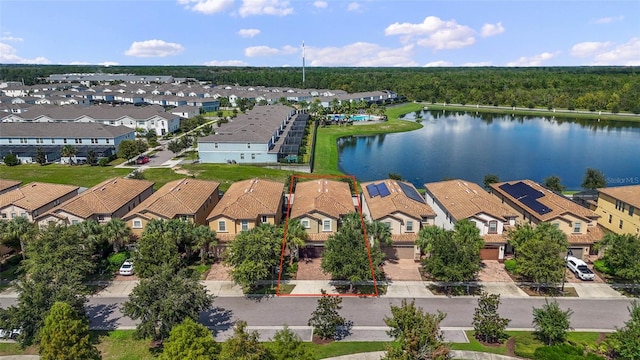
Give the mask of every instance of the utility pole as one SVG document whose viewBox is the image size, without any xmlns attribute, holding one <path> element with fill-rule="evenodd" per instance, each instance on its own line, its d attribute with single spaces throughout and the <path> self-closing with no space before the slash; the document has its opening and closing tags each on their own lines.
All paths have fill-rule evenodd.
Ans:
<svg viewBox="0 0 640 360">
<path fill-rule="evenodd" d="M 304 89 L 305 79 L 305 48 L 304 39 L 302 42 L 302 81 L 303 87 Z"/>
</svg>

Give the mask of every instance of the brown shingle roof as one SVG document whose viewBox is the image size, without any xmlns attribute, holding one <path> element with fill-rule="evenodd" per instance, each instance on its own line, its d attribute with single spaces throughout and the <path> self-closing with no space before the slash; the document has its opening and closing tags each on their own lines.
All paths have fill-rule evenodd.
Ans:
<svg viewBox="0 0 640 360">
<path fill-rule="evenodd" d="M 4 179 L 0 179 L 0 194 L 5 192 L 7 190 L 15 187 L 20 185 L 21 183 L 21 181 L 12 180 Z"/>
<path fill-rule="evenodd" d="M 313 212 L 318 212 L 337 219 L 341 216 L 355 211 L 350 189 L 348 184 L 344 182 L 324 179 L 303 182 L 299 182 L 296 186 L 293 204 L 292 203 L 290 218 L 297 218 L 303 215 Z"/>
<path fill-rule="evenodd" d="M 429 217 L 435 217 L 435 213 L 429 205 L 424 202 L 420 202 L 410 198 L 406 195 L 396 180 L 387 179 L 381 181 L 361 183 L 362 193 L 364 198 L 369 208 L 371 216 L 374 221 L 396 213 L 403 213 L 418 220 Z M 384 183 L 390 191 L 390 195 L 383 197 L 379 196 L 371 197 L 369 193 L 366 189 L 366 185 Z M 413 185 L 406 182 L 402 182 L 406 185 L 417 191 Z"/>
<path fill-rule="evenodd" d="M 85 191 L 78 196 L 69 200 L 49 211 L 51 213 L 57 213 L 61 211 L 73 214 L 81 218 L 87 219 L 96 214 L 112 214 L 155 184 L 151 181 L 119 178 L 111 178 Z"/>
<path fill-rule="evenodd" d="M 477 184 L 460 180 L 450 180 L 425 184 L 426 191 L 441 204 L 454 219 L 460 220 L 469 218 L 481 213 L 485 213 L 506 222 L 506 217 L 516 217 L 518 213 L 506 206 L 502 205 L 498 199 L 492 196 Z"/>
<path fill-rule="evenodd" d="M 283 197 L 284 184 L 282 183 L 257 178 L 254 179 L 236 182 L 232 184 L 219 202 L 209 215 L 207 220 L 223 215 L 232 219 L 257 219 L 258 216 L 265 215 L 275 215 L 279 214 L 281 210 L 279 206 Z"/>
<path fill-rule="evenodd" d="M 79 188 L 78 186 L 56 184 L 37 182 L 32 182 L 18 189 L 13 190 L 0 195 L 0 208 L 12 204 L 29 211 L 36 210 L 45 205 L 70 193 L 77 192 Z"/>
<path fill-rule="evenodd" d="M 139 215 L 146 217 L 157 218 L 172 219 L 179 215 L 194 215 L 204 203 L 214 196 L 217 200 L 219 183 L 217 182 L 184 178 L 169 182 L 162 187 L 124 216 L 123 220 L 132 216 Z"/>
<path fill-rule="evenodd" d="M 500 194 L 513 202 L 530 213 L 534 217 L 540 221 L 548 221 L 568 213 L 581 218 L 590 220 L 599 217 L 596 213 L 575 203 L 572 201 L 545 188 L 531 180 L 526 179 L 524 180 L 517 180 L 508 182 L 496 183 L 490 185 L 494 193 Z M 538 202 L 551 210 L 544 214 L 540 214 L 529 207 L 500 188 L 500 186 L 507 183 L 512 185 L 519 182 L 528 185 L 534 189 L 543 193 L 543 197 L 537 198 Z"/>
<path fill-rule="evenodd" d="M 602 193 L 610 196 L 616 199 L 624 202 L 635 207 L 635 208 L 640 209 L 640 185 L 631 185 L 627 186 L 623 186 L 606 188 L 601 188 L 597 190 Z"/>
</svg>

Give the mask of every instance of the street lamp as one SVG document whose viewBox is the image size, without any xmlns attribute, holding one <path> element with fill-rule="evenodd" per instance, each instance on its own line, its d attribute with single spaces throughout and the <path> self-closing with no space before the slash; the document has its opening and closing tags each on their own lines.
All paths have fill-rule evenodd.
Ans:
<svg viewBox="0 0 640 360">
<path fill-rule="evenodd" d="M 564 290 L 566 279 L 566 264 L 569 256 L 573 256 L 571 249 L 568 249 L 567 253 L 564 259 L 563 275 L 563 279 L 562 283 L 561 292 L 565 293 L 564 292 Z"/>
</svg>

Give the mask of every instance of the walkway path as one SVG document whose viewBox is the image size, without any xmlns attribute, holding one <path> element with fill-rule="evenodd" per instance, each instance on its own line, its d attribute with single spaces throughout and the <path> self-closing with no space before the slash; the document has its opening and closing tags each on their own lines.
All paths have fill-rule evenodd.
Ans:
<svg viewBox="0 0 640 360">
<path fill-rule="evenodd" d="M 500 360 L 521 359 L 519 358 L 502 355 L 481 352 L 467 351 L 453 350 L 451 353 L 453 359 L 482 360 Z M 380 360 L 385 353 L 384 351 L 376 351 L 378 352 L 361 353 L 341 356 L 329 358 L 325 358 L 324 360 Z"/>
</svg>

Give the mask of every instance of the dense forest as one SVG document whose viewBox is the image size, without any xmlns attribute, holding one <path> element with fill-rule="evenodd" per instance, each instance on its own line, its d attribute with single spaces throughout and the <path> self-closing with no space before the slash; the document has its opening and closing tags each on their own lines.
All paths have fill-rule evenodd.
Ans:
<svg viewBox="0 0 640 360">
<path fill-rule="evenodd" d="M 640 67 L 550 67 L 504 68 L 493 67 L 475 68 L 338 68 L 314 67 L 306 69 L 306 83 L 302 85 L 302 70 L 298 67 L 267 68 L 261 67 L 154 66 L 115 66 L 107 68 L 100 66 L 40 65 L 1 65 L 0 70 L 0 80 L 25 81 L 25 84 L 34 84 L 51 74 L 62 73 L 132 73 L 140 75 L 170 75 L 176 77 L 187 77 L 218 84 L 235 84 L 242 85 L 326 89 L 340 89 L 349 92 L 358 92 L 388 89 L 406 97 L 410 100 L 437 102 L 510 106 L 600 110 L 616 112 L 623 111 L 640 113 Z"/>
</svg>

